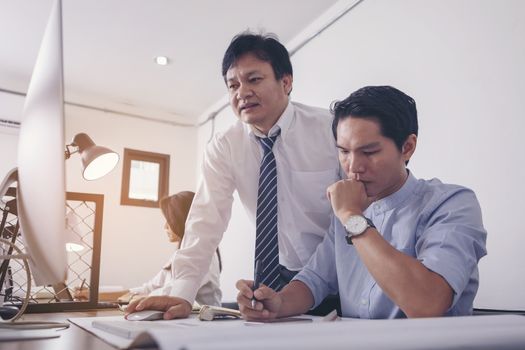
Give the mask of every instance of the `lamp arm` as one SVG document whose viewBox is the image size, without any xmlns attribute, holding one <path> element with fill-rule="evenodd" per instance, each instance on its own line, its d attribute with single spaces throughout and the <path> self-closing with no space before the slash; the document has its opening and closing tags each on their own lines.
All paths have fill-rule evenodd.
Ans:
<svg viewBox="0 0 525 350">
<path fill-rule="evenodd" d="M 75 143 L 71 143 L 71 144 L 66 145 L 65 152 L 65 159 L 69 159 L 71 156 L 71 155 L 79 152 L 79 148 Z"/>
</svg>

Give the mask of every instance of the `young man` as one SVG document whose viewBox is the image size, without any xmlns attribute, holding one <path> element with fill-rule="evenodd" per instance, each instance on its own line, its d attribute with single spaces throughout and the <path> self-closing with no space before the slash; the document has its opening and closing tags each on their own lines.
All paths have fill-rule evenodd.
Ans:
<svg viewBox="0 0 525 350">
<path fill-rule="evenodd" d="M 406 167 L 416 148 L 418 127 L 415 101 L 399 90 L 388 86 L 362 88 L 333 106 L 333 131 L 339 151 L 340 163 L 348 178 L 334 183 L 327 190 L 335 216 L 329 233 L 305 268 L 281 292 L 276 292 L 264 285 L 252 293 L 252 281 L 237 281 L 239 306 L 244 318 L 257 320 L 301 314 L 318 304 L 328 293 L 340 292 L 342 316 L 364 318 L 397 318 L 471 314 L 475 295 L 478 288 L 478 260 L 485 255 L 486 232 L 483 227 L 480 207 L 473 192 L 465 187 L 444 184 L 437 180 L 418 180 Z M 258 300 L 252 309 L 251 300 L 253 296 Z"/>
<path fill-rule="evenodd" d="M 325 192 L 327 186 L 340 178 L 335 143 L 331 134 L 331 117 L 327 110 L 290 102 L 289 95 L 292 89 L 293 75 L 291 63 L 286 48 L 272 37 L 242 33 L 233 39 L 224 56 L 222 67 L 223 76 L 229 92 L 231 106 L 239 121 L 225 132 L 216 135 L 206 149 L 202 171 L 203 176 L 189 214 L 182 246 L 173 262 L 176 272 L 172 282 L 170 296 L 152 297 L 130 304 L 128 311 L 147 309 L 165 310 L 164 319 L 188 316 L 198 288 L 210 265 L 210 261 L 227 227 L 230 218 L 234 191 L 238 194 L 249 216 L 256 225 L 256 239 L 255 256 L 264 266 L 262 273 L 265 277 L 264 283 L 278 288 L 287 283 L 307 262 L 329 229 L 331 208 Z M 254 249 L 254 247 L 239 247 L 239 249 Z"/>
</svg>

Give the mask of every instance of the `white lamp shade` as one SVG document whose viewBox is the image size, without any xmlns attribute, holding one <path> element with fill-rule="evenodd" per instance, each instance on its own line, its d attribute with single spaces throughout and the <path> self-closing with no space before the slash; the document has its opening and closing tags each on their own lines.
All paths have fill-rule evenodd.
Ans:
<svg viewBox="0 0 525 350">
<path fill-rule="evenodd" d="M 119 155 L 106 147 L 97 146 L 87 134 L 83 133 L 78 133 L 73 140 L 73 144 L 76 145 L 81 156 L 83 177 L 87 180 L 95 180 L 109 173 L 116 165 L 119 159 Z"/>
<path fill-rule="evenodd" d="M 93 147 L 83 152 L 82 153 L 83 177 L 87 180 L 94 180 L 102 177 L 109 173 L 115 167 L 119 160 L 119 155 L 107 148 L 99 146 L 93 146 Z"/>
</svg>

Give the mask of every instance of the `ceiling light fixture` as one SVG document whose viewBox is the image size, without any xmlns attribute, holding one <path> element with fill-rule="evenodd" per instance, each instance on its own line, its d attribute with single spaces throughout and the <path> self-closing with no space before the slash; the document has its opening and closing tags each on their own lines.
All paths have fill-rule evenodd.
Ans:
<svg viewBox="0 0 525 350">
<path fill-rule="evenodd" d="M 158 56 L 154 58 L 156 64 L 164 66 L 168 64 L 170 60 L 169 59 L 168 57 L 164 56 Z"/>
</svg>

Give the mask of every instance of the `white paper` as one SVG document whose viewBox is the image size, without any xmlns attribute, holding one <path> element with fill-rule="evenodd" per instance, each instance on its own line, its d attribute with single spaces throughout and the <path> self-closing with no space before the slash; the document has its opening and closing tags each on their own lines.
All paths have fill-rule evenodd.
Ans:
<svg viewBox="0 0 525 350">
<path fill-rule="evenodd" d="M 193 318 L 181 320 L 161 321 L 162 326 L 149 328 L 146 333 L 142 333 L 134 346 L 156 343 L 160 349 L 182 349 L 191 350 L 222 349 L 226 350 L 245 349 L 255 350 L 260 349 L 350 349 L 475 349 L 525 349 L 525 317 L 516 315 L 496 315 L 490 316 L 448 317 L 438 318 L 387 320 L 366 320 L 344 319 L 339 322 L 321 322 L 318 318 L 309 323 L 300 322 L 294 323 L 266 324 L 248 326 L 241 320 L 202 322 Z M 124 338 L 112 336 L 98 330 L 94 330 L 90 325 L 94 318 L 70 319 L 70 320 L 102 338 L 111 344 L 123 348 L 132 345 L 132 341 Z M 181 328 L 174 325 L 183 322 L 197 326 Z M 173 329 L 165 328 L 170 322 L 174 324 Z M 109 320 L 109 317 L 97 317 L 98 320 L 103 319 Z M 122 317 L 112 317 L 116 320 L 122 320 Z M 152 324 L 160 322 L 153 320 Z"/>
</svg>

